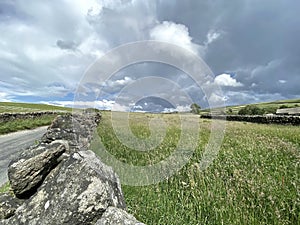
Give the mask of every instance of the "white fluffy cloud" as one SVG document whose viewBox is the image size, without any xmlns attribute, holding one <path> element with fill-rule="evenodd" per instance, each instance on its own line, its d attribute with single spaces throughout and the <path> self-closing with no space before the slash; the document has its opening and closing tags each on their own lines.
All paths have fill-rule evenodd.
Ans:
<svg viewBox="0 0 300 225">
<path fill-rule="evenodd" d="M 191 108 L 190 110 L 190 105 L 186 105 L 184 106 L 178 106 L 175 108 L 165 108 L 163 112 L 165 113 L 180 112 L 190 112 Z"/>
<path fill-rule="evenodd" d="M 0 102 L 10 102 L 11 100 L 7 94 L 2 92 L 0 92 Z"/>
<path fill-rule="evenodd" d="M 284 84 L 288 81 L 284 80 L 279 80 L 277 81 L 281 84 Z"/>
<path fill-rule="evenodd" d="M 181 24 L 177 24 L 172 22 L 166 21 L 164 21 L 164 22 L 157 25 L 152 29 L 151 28 L 150 35 L 151 39 L 167 42 L 180 46 L 189 50 L 197 54 L 200 47 L 192 42 L 192 38 L 189 33 L 188 29 L 185 25 Z"/>
<path fill-rule="evenodd" d="M 128 112 L 131 110 L 131 106 L 128 106 L 117 103 L 115 101 L 111 100 L 103 99 L 104 100 L 86 101 L 53 101 L 45 102 L 47 101 L 42 101 L 39 103 L 46 104 L 60 106 L 66 107 L 85 108 L 97 108 L 103 110 L 122 111 L 124 111 Z M 1 98 L 1 92 L 0 94 L 0 100 Z"/>
<path fill-rule="evenodd" d="M 105 110 L 111 110 L 114 105 L 115 105 L 115 101 L 103 99 L 104 100 L 88 101 L 53 101 L 45 102 L 47 101 L 42 101 L 39 103 L 54 105 L 66 107 L 86 108 L 97 108 Z"/>
<path fill-rule="evenodd" d="M 217 76 L 214 83 L 223 87 L 227 91 L 236 91 L 238 98 L 241 85 L 247 91 L 263 92 L 275 98 L 275 93 L 281 93 L 284 98 L 299 98 L 299 33 L 295 32 L 295 24 L 299 24 L 299 19 L 297 7 L 291 7 L 287 4 L 252 1 L 235 1 L 225 5 L 222 1 L 201 3 L 195 0 L 189 1 L 175 1 L 171 0 L 159 1 L 129 0 L 54 0 L 45 2 L 29 0 L 0 1 L 0 67 L 2 84 L 0 81 L 0 100 L 30 101 L 71 100 L 78 85 L 87 68 L 98 58 L 113 48 L 125 43 L 150 39 L 163 41 L 178 45 L 200 55 L 216 74 L 222 74 Z M 132 73 L 124 73 L 122 77 L 115 77 L 106 83 L 105 94 L 102 99 L 113 100 L 114 95 L 133 80 L 138 80 L 142 75 L 137 70 Z M 261 20 L 258 14 L 268 7 L 268 15 L 275 19 L 266 26 L 260 26 Z M 181 86 L 190 90 L 192 83 L 180 79 Z M 152 70 L 157 74 L 171 75 L 157 67 Z M 194 99 L 201 99 L 197 90 L 189 92 Z M 237 75 L 233 77 L 224 73 L 224 70 Z M 141 87 L 136 94 L 141 96 L 144 91 Z M 279 48 L 274 48 L 278 42 L 282 43 Z M 261 34 L 253 39 L 253 34 Z M 264 99 L 263 95 L 257 98 Z M 236 104 L 240 103 L 237 97 Z M 275 81 L 270 83 L 270 78 Z M 253 98 L 248 98 L 250 103 Z M 152 75 L 147 68 L 148 74 Z"/>
<path fill-rule="evenodd" d="M 45 3 L 30 1 L 17 1 L 7 6 L 14 8 L 18 14 L 14 17 L 7 12 L 10 19 L 7 23 L 0 23 L 0 67 L 3 72 L 1 79 L 14 86 L 14 89 L 8 91 L 13 95 L 18 96 L 22 93 L 27 93 L 33 96 L 62 97 L 73 91 L 88 65 L 92 63 L 96 58 L 102 55 L 109 47 L 106 41 L 96 32 L 94 28 L 87 19 L 88 14 L 100 13 L 103 7 L 110 4 L 109 1 L 98 1 L 94 0 L 82 1 L 76 0 L 75 2 L 70 0 L 56 1 L 55 0 L 46 4 Z M 49 88 L 53 82 L 59 83 L 68 90 L 62 92 L 60 88 Z M 27 85 L 16 81 L 16 79 L 25 80 Z"/>
<path fill-rule="evenodd" d="M 120 86 L 124 86 L 129 84 L 133 82 L 133 79 L 130 77 L 126 76 L 122 79 L 114 80 L 115 81 L 110 80 L 106 82 L 108 83 L 106 85 L 111 88 L 113 88 L 117 86 L 117 87 Z"/>
<path fill-rule="evenodd" d="M 217 76 L 216 76 L 214 80 L 215 84 L 220 85 L 218 86 L 234 87 L 239 87 L 243 86 L 243 84 L 239 82 L 235 79 L 230 76 L 230 74 L 221 74 Z"/>
<path fill-rule="evenodd" d="M 207 35 L 206 38 L 207 36 L 207 42 L 206 40 L 205 45 L 208 45 L 217 40 L 221 35 L 221 33 L 211 30 L 210 30 Z"/>
</svg>

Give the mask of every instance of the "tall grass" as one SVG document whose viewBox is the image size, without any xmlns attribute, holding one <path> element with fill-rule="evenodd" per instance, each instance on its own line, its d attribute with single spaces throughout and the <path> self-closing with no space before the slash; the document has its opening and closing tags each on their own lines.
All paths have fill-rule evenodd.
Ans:
<svg viewBox="0 0 300 225">
<path fill-rule="evenodd" d="M 50 125 L 56 116 L 57 115 L 45 115 L 37 118 L 27 119 L 18 119 L 6 122 L 0 122 L 0 134 L 5 134 L 21 130 L 31 129 L 36 128 L 42 126 Z"/>
<path fill-rule="evenodd" d="M 22 112 L 27 112 L 46 111 L 72 111 L 72 108 L 56 106 L 43 104 L 27 103 L 6 102 L 0 102 L 0 113 L 4 113 L 11 112 L 9 113 Z"/>
<path fill-rule="evenodd" d="M 10 190 L 10 183 L 8 182 L 5 183 L 0 186 L 0 193 L 8 193 Z"/>
<path fill-rule="evenodd" d="M 293 126 L 268 125 L 237 122 L 227 122 L 227 130 L 218 157 L 210 167 L 204 171 L 199 170 L 198 164 L 210 134 L 210 121 L 203 120 L 196 118 L 200 125 L 199 139 L 198 146 L 191 159 L 180 171 L 170 178 L 159 183 L 148 186 L 122 186 L 129 212 L 133 214 L 141 221 L 147 224 L 300 224 L 300 152 L 300 127 Z M 103 113 L 103 117 L 98 129 L 98 134 L 107 151 L 123 162 L 134 165 L 146 165 L 158 162 L 169 155 L 177 145 L 180 134 L 180 121 L 178 115 L 171 115 L 131 114 L 129 122 L 132 133 L 141 138 L 147 138 L 150 134 L 148 122 L 150 118 L 159 117 L 166 121 L 167 126 L 166 135 L 162 143 L 156 149 L 146 152 L 136 151 L 123 145 L 121 141 L 116 137 L 109 113 Z M 96 142 L 92 144 L 95 152 L 101 155 L 101 150 Z"/>
</svg>

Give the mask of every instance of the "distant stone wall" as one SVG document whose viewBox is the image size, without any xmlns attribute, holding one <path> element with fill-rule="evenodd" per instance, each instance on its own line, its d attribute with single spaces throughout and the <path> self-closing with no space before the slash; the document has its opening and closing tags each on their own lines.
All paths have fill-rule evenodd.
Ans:
<svg viewBox="0 0 300 225">
<path fill-rule="evenodd" d="M 137 221 L 134 217 L 126 212 L 126 207 L 119 179 L 116 173 L 110 167 L 106 165 L 89 149 L 94 133 L 101 118 L 100 114 L 94 113 L 83 113 L 81 114 L 67 114 L 58 116 L 49 127 L 46 133 L 41 139 L 40 143 L 25 150 L 15 159 L 11 161 L 8 170 L 8 176 L 14 196 L 8 194 L 0 195 L 0 224 L 7 225 L 24 224 L 40 224 L 47 225 L 68 224 L 79 225 L 83 224 L 88 225 L 100 225 L 104 224 L 109 225 L 121 224 L 134 225 L 144 225 Z"/>
<path fill-rule="evenodd" d="M 0 113 L 0 123 L 5 122 L 12 121 L 18 119 L 30 119 L 37 118 L 49 115 L 56 115 L 62 112 L 54 111 L 43 111 L 39 112 L 29 112 L 11 113 Z"/>
<path fill-rule="evenodd" d="M 300 116 L 288 116 L 268 115 L 270 116 L 258 115 L 253 116 L 247 115 L 213 115 L 207 114 L 205 115 L 201 115 L 201 118 L 212 119 L 219 119 L 231 121 L 242 121 L 255 123 L 272 124 L 295 125 L 300 125 Z"/>
</svg>

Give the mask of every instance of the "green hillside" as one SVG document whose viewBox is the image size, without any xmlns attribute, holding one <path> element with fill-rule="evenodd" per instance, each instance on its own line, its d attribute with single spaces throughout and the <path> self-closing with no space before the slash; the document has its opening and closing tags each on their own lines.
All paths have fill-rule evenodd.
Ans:
<svg viewBox="0 0 300 225">
<path fill-rule="evenodd" d="M 39 117 L 32 119 L 34 118 L 22 119 L 16 119 L 11 121 L 5 122 L 0 122 L 0 135 L 9 133 L 21 130 L 32 129 L 42 126 L 50 125 L 53 120 L 56 116 L 57 115 L 44 115 Z M 28 112 L 51 111 L 56 111 L 60 113 L 68 112 L 72 111 L 72 108 L 69 108 L 49 105 L 43 104 L 23 103 L 5 102 L 4 102 L 0 102 L 0 113 L 9 113 Z"/>
<path fill-rule="evenodd" d="M 0 102 L 0 113 L 11 112 L 27 112 L 46 111 L 72 111 L 72 108 L 63 107 L 50 105 L 43 104 L 25 103 L 6 102 Z"/>
<path fill-rule="evenodd" d="M 292 99 L 288 100 L 282 100 L 270 102 L 266 102 L 251 104 L 247 104 L 249 105 L 256 106 L 260 108 L 260 109 L 264 109 L 266 113 L 275 113 L 277 109 L 282 108 L 287 108 L 300 107 L 300 99 Z M 234 106 L 227 106 L 226 109 L 226 113 L 229 114 L 238 114 L 238 111 L 243 108 L 247 106 L 248 105 L 238 105 Z M 210 111 L 209 109 L 204 109 L 206 110 L 201 110 L 200 114 L 206 113 Z"/>
<path fill-rule="evenodd" d="M 158 183 L 147 186 L 132 186 L 123 184 L 122 188 L 129 212 L 146 224 L 172 224 L 176 225 L 207 224 L 228 224 L 232 225 L 249 224 L 299 224 L 300 216 L 299 174 L 300 144 L 300 126 L 285 126 L 270 124 L 260 124 L 226 121 L 226 132 L 217 157 L 206 170 L 201 170 L 199 164 L 211 134 L 211 121 L 202 119 L 197 116 L 174 114 L 143 114 L 131 113 L 130 115 L 119 113 L 115 116 L 114 123 L 119 125 L 117 134 L 112 122 L 112 116 L 110 112 L 103 112 L 101 121 L 98 127 L 97 134 L 100 138 L 94 140 L 91 147 L 100 157 L 102 161 L 112 167 L 120 176 L 126 179 L 132 175 L 132 179 L 139 183 L 139 174 L 132 174 L 125 168 L 140 167 L 145 171 L 149 170 L 150 178 L 154 170 L 150 171 L 148 165 L 157 165 L 172 156 L 183 139 L 182 132 L 196 132 L 190 125 L 186 131 L 182 129 L 182 121 L 191 124 L 199 123 L 198 135 L 189 135 L 187 143 L 197 143 L 191 158 L 183 168 L 171 177 Z M 161 123 L 153 123 L 150 128 L 149 123 L 154 119 L 159 119 L 165 122 L 166 127 L 164 139 L 150 151 L 140 151 L 137 147 L 143 147 L 155 132 L 150 132 L 160 130 Z M 172 167 L 172 162 L 170 161 L 169 167 L 157 171 L 157 176 Z M 140 141 L 130 137 L 133 133 Z M 121 122 L 124 118 L 128 119 L 128 123 Z M 132 134 L 128 133 L 128 124 Z M 129 142 L 124 143 L 119 137 Z M 174 160 L 174 165 L 178 162 Z"/>
</svg>

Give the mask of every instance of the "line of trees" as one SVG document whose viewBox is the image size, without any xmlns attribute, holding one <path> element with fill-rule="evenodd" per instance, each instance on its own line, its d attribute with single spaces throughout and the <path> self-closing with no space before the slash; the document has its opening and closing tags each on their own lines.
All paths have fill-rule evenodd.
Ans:
<svg viewBox="0 0 300 225">
<path fill-rule="evenodd" d="M 256 106 L 252 105 L 248 105 L 238 111 L 238 114 L 241 115 L 263 115 L 265 112 L 265 110 Z"/>
<path fill-rule="evenodd" d="M 238 111 L 238 115 L 261 115 L 271 113 L 273 114 L 277 112 L 276 111 L 278 107 L 271 107 L 262 108 L 255 105 L 246 105 L 246 106 L 242 108 Z M 197 103 L 193 103 L 190 107 L 190 112 L 195 114 L 199 114 L 201 110 L 201 108 Z M 232 109 L 230 107 L 227 112 L 229 114 L 234 114 Z M 284 108 L 284 105 L 283 107 L 279 107 L 280 108 Z M 225 112 L 224 113 L 225 115 Z"/>
</svg>

